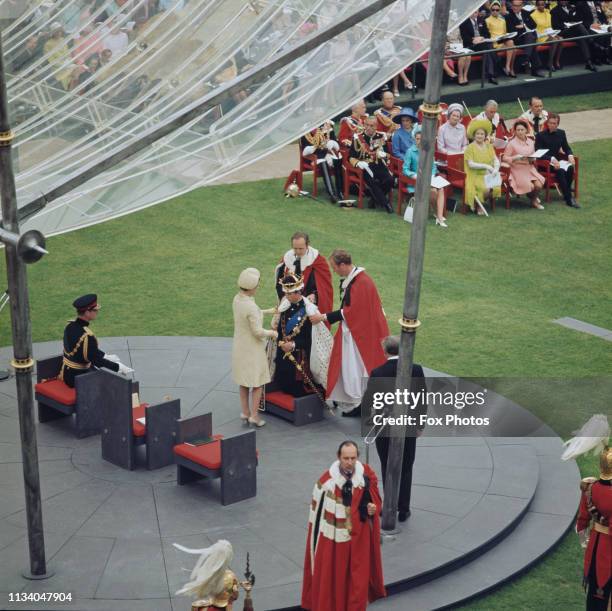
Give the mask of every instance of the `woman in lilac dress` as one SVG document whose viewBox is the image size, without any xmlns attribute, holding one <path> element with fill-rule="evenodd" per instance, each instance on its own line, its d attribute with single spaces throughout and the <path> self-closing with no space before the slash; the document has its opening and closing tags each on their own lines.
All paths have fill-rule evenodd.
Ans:
<svg viewBox="0 0 612 611">
<path fill-rule="evenodd" d="M 503 159 L 510 167 L 509 184 L 516 195 L 528 194 L 532 207 L 542 210 L 545 209 L 537 195 L 544 185 L 545 178 L 538 173 L 535 167 L 535 159 L 531 157 L 535 151 L 533 139 L 527 137 L 529 126 L 525 120 L 519 119 L 513 125 L 514 137 L 510 139 L 504 152 Z"/>
</svg>

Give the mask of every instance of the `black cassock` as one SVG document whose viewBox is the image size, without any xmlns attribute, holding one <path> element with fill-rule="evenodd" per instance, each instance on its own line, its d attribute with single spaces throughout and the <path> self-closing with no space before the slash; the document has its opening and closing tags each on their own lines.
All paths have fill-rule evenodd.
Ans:
<svg viewBox="0 0 612 611">
<path fill-rule="evenodd" d="M 312 326 L 306 314 L 304 303 L 301 301 L 297 304 L 293 304 L 285 311 L 280 313 L 279 321 L 277 329 L 279 342 L 284 340 L 294 342 L 296 347 L 291 354 L 300 365 L 310 380 L 314 383 L 310 369 L 309 360 L 312 342 Z M 300 372 L 290 358 L 284 358 L 285 352 L 279 347 L 277 351 L 275 362 L 276 367 L 274 381 L 282 391 L 296 397 L 300 397 L 315 392 L 305 380 L 304 373 Z"/>
</svg>

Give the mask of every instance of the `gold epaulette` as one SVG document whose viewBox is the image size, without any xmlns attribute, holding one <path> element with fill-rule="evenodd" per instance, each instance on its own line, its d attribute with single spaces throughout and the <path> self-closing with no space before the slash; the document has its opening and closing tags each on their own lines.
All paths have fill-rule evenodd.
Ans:
<svg viewBox="0 0 612 611">
<path fill-rule="evenodd" d="M 586 492 L 591 485 L 598 481 L 597 478 L 593 477 L 586 477 L 581 480 L 580 485 L 580 489 L 582 492 Z"/>
</svg>

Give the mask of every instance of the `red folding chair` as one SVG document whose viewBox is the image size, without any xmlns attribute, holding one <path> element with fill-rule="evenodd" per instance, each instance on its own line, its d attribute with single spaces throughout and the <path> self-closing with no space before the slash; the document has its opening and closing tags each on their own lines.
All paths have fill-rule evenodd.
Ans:
<svg viewBox="0 0 612 611">
<path fill-rule="evenodd" d="M 317 156 L 313 154 L 313 155 L 304 156 L 302 153 L 302 146 L 300 142 L 299 149 L 299 163 L 298 178 L 297 182 L 300 190 L 303 190 L 303 178 L 304 172 L 312 172 L 313 180 L 312 196 L 316 198 L 318 193 L 318 182 L 319 174 L 318 169 Z"/>
<path fill-rule="evenodd" d="M 544 187 L 546 191 L 546 201 L 548 204 L 551 200 L 550 192 L 551 187 L 558 189 L 558 185 L 555 170 L 549 160 L 538 159 L 536 162 L 536 167 L 538 171 L 545 179 Z M 579 178 L 579 158 L 575 156 L 574 177 L 573 188 L 574 198 L 578 200 Z"/>
<path fill-rule="evenodd" d="M 343 158 L 343 164 L 345 172 L 344 189 L 344 199 L 350 199 L 350 189 L 351 185 L 356 185 L 358 189 L 358 207 L 363 209 L 363 197 L 366 185 L 363 175 L 363 171 L 359 168 L 352 166 L 349 161 L 348 156 Z"/>
</svg>

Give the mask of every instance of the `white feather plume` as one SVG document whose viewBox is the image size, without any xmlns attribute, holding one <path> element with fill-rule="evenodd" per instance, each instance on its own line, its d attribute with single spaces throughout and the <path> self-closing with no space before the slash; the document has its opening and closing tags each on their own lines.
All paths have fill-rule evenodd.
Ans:
<svg viewBox="0 0 612 611">
<path fill-rule="evenodd" d="M 200 598 L 218 595 L 223 589 L 224 572 L 229 566 L 233 558 L 233 549 L 231 543 L 226 540 L 220 540 L 208 548 L 194 549 L 185 547 L 176 543 L 173 544 L 176 549 L 191 554 L 200 554 L 199 558 L 191 572 L 191 580 L 175 593 L 178 595 L 194 595 Z"/>
<path fill-rule="evenodd" d="M 589 419 L 582 427 L 579 431 L 574 432 L 576 436 L 570 439 L 564 443 L 565 449 L 561 457 L 564 460 L 572 459 L 584 454 L 592 450 L 596 453 L 600 452 L 609 440 L 611 430 L 606 416 L 602 414 L 596 414 Z"/>
</svg>

